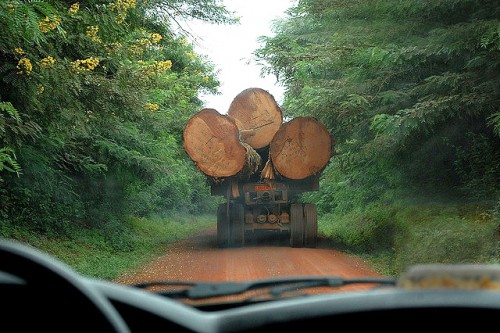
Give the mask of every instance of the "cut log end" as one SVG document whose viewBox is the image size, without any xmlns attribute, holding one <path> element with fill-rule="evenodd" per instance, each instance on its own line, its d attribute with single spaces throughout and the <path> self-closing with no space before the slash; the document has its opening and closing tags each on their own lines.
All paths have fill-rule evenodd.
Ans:
<svg viewBox="0 0 500 333">
<path fill-rule="evenodd" d="M 231 104 L 227 115 L 222 115 L 216 109 L 207 108 L 200 111 L 189 120 L 184 130 L 184 149 L 200 170 L 211 179 L 213 183 L 222 182 L 227 179 L 247 180 L 260 173 L 261 180 L 268 181 L 278 178 L 302 181 L 323 171 L 333 154 L 334 140 L 324 125 L 312 117 L 298 117 L 283 124 L 281 110 L 270 93 L 260 88 L 248 88 L 236 96 Z M 264 154 L 267 162 L 262 168 L 262 161 Z"/>
<path fill-rule="evenodd" d="M 282 124 L 282 111 L 271 94 L 266 90 L 259 88 L 248 88 L 238 94 L 231 103 L 227 115 L 234 119 L 239 130 L 242 140 L 249 144 L 253 149 L 259 149 L 268 146 L 276 133 Z"/>
<path fill-rule="evenodd" d="M 331 156 L 332 146 L 331 136 L 325 126 L 312 117 L 297 117 L 290 121 L 283 124 L 270 143 L 270 158 L 277 173 L 284 177 L 291 179 L 303 179 L 321 172 L 325 168 L 329 161 Z"/>
<path fill-rule="evenodd" d="M 185 127 L 183 134 L 184 142 L 184 149 L 202 172 L 211 177 L 219 178 L 233 176 L 240 172 L 245 164 L 246 156 L 246 150 L 239 140 L 239 131 L 233 119 L 221 114 L 216 109 L 203 109 L 196 114 L 190 119 Z"/>
</svg>

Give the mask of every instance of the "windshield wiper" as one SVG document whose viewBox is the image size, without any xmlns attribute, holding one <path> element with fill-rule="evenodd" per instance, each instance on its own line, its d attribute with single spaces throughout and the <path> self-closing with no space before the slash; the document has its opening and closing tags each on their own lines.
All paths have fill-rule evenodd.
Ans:
<svg viewBox="0 0 500 333">
<path fill-rule="evenodd" d="M 329 287 L 336 288 L 351 284 L 365 284 L 386 285 L 395 286 L 397 280 L 394 278 L 345 278 L 334 276 L 332 277 L 297 277 L 279 278 L 237 282 L 178 282 L 160 281 L 135 284 L 134 286 L 139 288 L 166 287 L 184 286 L 187 288 L 182 288 L 175 290 L 160 291 L 156 293 L 173 298 L 185 298 L 194 300 L 222 296 L 227 296 L 241 294 L 249 291 L 261 289 L 270 288 L 269 294 L 276 296 L 280 295 L 285 292 L 316 287 Z"/>
</svg>

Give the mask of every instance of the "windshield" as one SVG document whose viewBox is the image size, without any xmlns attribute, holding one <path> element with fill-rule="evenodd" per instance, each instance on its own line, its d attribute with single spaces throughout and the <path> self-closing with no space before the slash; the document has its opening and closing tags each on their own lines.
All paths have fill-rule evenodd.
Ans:
<svg viewBox="0 0 500 333">
<path fill-rule="evenodd" d="M 500 2 L 491 0 L 475 1 L 365 0 L 356 2 L 317 0 L 276 1 L 160 0 L 27 1 L 7 0 L 0 2 L 0 236 L 28 243 L 60 259 L 81 274 L 128 285 L 152 284 L 152 290 L 164 290 L 162 282 L 226 282 L 327 276 L 328 280 L 298 281 L 297 294 L 312 291 L 343 291 L 373 288 L 373 283 L 331 283 L 338 278 L 393 278 L 416 264 L 498 264 L 500 208 Z M 202 285 L 218 291 L 219 285 Z M 289 286 L 274 292 L 289 292 Z"/>
</svg>

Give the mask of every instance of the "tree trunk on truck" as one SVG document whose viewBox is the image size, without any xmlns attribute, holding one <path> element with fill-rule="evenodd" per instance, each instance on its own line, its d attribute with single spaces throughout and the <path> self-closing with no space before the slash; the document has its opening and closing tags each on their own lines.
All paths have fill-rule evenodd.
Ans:
<svg viewBox="0 0 500 333">
<path fill-rule="evenodd" d="M 203 109 L 190 119 L 184 130 L 184 148 L 196 165 L 211 180 L 211 194 L 226 197 L 226 202 L 217 208 L 217 243 L 219 247 L 244 246 L 246 237 L 258 232 L 288 233 L 290 246 L 295 247 L 316 247 L 318 227 L 317 207 L 312 203 L 303 204 L 298 202 L 299 197 L 303 192 L 319 190 L 319 176 L 328 163 L 333 154 L 333 139 L 324 125 L 312 117 L 298 117 L 283 123 L 281 110 L 275 101 L 273 96 L 263 89 L 249 88 L 237 95 L 231 104 L 227 115 L 223 115 L 214 109 Z"/>
<path fill-rule="evenodd" d="M 227 113 L 235 122 L 239 130 L 242 140 L 249 144 L 253 149 L 260 149 L 268 146 L 276 133 L 282 125 L 282 111 L 271 94 L 266 90 L 259 88 L 248 88 L 238 94 L 231 103 Z"/>
<path fill-rule="evenodd" d="M 220 114 L 216 109 L 203 109 L 190 118 L 183 132 L 184 144 L 184 149 L 195 163 L 199 170 L 208 176 L 214 179 L 236 176 L 244 178 L 255 173 L 261 163 L 261 159 L 254 149 L 244 142 L 240 141 L 238 129 L 233 119 L 227 116 Z"/>
<path fill-rule="evenodd" d="M 315 119 L 311 117 L 297 117 L 290 121 L 283 124 L 270 143 L 269 155 L 275 169 L 282 177 L 290 179 L 304 179 L 321 171 L 328 163 L 332 154 L 332 142 L 331 137 L 325 126 Z"/>
</svg>

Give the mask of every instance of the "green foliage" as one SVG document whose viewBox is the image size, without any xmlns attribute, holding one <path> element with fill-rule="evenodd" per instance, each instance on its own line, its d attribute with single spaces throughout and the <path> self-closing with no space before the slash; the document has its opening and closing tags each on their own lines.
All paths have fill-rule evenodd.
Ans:
<svg viewBox="0 0 500 333">
<path fill-rule="evenodd" d="M 19 123 L 21 120 L 18 112 L 13 106 L 10 102 L 1 102 L 0 105 L 0 110 L 2 111 Z M 5 131 L 4 116 L 2 113 L 2 126 L 0 129 L 2 133 Z"/>
<path fill-rule="evenodd" d="M 343 215 L 327 214 L 321 217 L 320 224 L 321 233 L 334 241 L 339 246 L 353 251 L 362 252 L 387 251 L 392 249 L 396 230 L 394 218 L 396 211 L 390 207 L 381 207 L 372 205 L 362 212 L 355 212 Z"/>
<path fill-rule="evenodd" d="M 0 149 L 0 172 L 4 170 L 15 173 L 19 176 L 21 172 L 21 167 L 16 160 L 16 158 L 14 150 L 10 148 L 6 147 Z"/>
<path fill-rule="evenodd" d="M 38 23 L 41 17 L 49 17 L 53 18 L 57 13 L 56 9 L 47 2 L 39 1 L 27 1 L 5 0 L 0 5 L 0 25 L 3 33 L 0 39 L 0 49 L 5 50 L 12 46 L 12 44 L 18 44 L 16 47 L 22 47 L 18 43 L 33 43 L 37 46 L 42 46 L 46 40 L 46 37 L 39 28 Z M 22 40 L 29 35 L 32 39 Z"/>
<path fill-rule="evenodd" d="M 354 211 L 364 210 L 371 203 L 375 202 L 383 204 L 391 203 L 393 199 L 409 191 L 399 188 L 401 172 L 387 167 L 387 162 L 378 155 L 362 154 L 354 154 L 355 147 L 359 145 L 359 141 L 352 141 L 337 149 L 335 155 L 321 175 L 320 182 L 320 190 L 302 195 L 305 201 L 317 203 L 319 213 L 333 212 L 337 214 L 347 214 Z M 363 148 L 358 148 L 362 152 L 367 150 Z"/>
<path fill-rule="evenodd" d="M 152 9 L 156 11 L 157 19 L 161 20 L 170 19 L 176 21 L 180 18 L 185 19 L 196 19 L 208 22 L 220 24 L 233 24 L 239 22 L 239 19 L 234 17 L 235 13 L 231 12 L 223 5 L 221 0 L 207 0 L 203 1 L 195 0 L 152 0 L 151 5 Z"/>
<path fill-rule="evenodd" d="M 495 113 L 489 117 L 489 125 L 492 125 L 494 128 L 496 132 L 496 135 L 500 136 L 500 113 Z"/>
<path fill-rule="evenodd" d="M 159 214 L 176 209 L 195 212 L 195 205 L 201 201 L 208 210 L 211 201 L 206 182 L 199 176 L 182 148 L 182 130 L 188 119 L 202 107 L 198 94 L 216 91 L 218 85 L 213 64 L 197 55 L 185 37 L 182 27 L 172 27 L 183 19 L 193 18 L 220 24 L 235 24 L 238 19 L 216 0 L 196 1 L 132 1 L 116 8 L 112 2 L 103 0 L 69 3 L 61 0 L 35 1 L 7 0 L 0 3 L 0 98 L 0 169 L 17 173 L 19 178 L 1 174 L 0 191 L 2 218 L 11 223 L 19 223 L 32 230 L 48 233 L 67 233 L 69 224 L 101 228 L 118 220 L 131 211 L 142 215 Z"/>
<path fill-rule="evenodd" d="M 260 38 L 261 46 L 254 54 L 263 66 L 263 72 L 275 74 L 285 88 L 284 114 L 289 117 L 306 115 L 316 117 L 327 126 L 336 141 L 335 153 L 330 164 L 321 174 L 320 191 L 303 195 L 302 200 L 317 203 L 320 215 L 320 230 L 338 245 L 364 255 L 375 261 L 385 261 L 383 271 L 398 272 L 407 264 L 436 261 L 496 261 L 498 219 L 464 215 L 461 209 L 446 209 L 469 202 L 483 202 L 489 207 L 498 206 L 500 170 L 500 116 L 500 64 L 497 59 L 500 48 L 499 2 L 489 0 L 420 1 L 408 0 L 365 0 L 352 2 L 333 0 L 300 0 L 288 12 L 288 16 L 274 25 L 275 36 Z M 416 205 L 414 197 L 442 202 L 442 206 Z M 412 198 L 406 208 L 397 204 L 403 198 Z"/>
<path fill-rule="evenodd" d="M 8 128 L 13 127 L 19 128 L 19 124 L 21 123 L 20 115 L 10 102 L 0 102 L 0 139 L 5 140 L 7 136 L 6 132 Z M 22 168 L 19 164 L 16 159 L 15 150 L 9 147 L 0 147 L 0 175 L 3 170 L 16 173 L 19 177 Z"/>
<path fill-rule="evenodd" d="M 214 215 L 200 215 L 194 216 L 188 215 L 172 214 L 162 218 L 146 218 L 128 217 L 122 220 L 116 220 L 99 228 L 84 228 L 73 226 L 65 236 L 57 235 L 43 235 L 18 226 L 8 225 L 0 221 L 0 236 L 20 240 L 40 249 L 69 265 L 77 271 L 88 276 L 112 280 L 116 279 L 121 275 L 129 272 L 155 258 L 164 251 L 164 246 L 215 225 L 215 219 Z"/>
<path fill-rule="evenodd" d="M 262 71 L 275 74 L 286 88 L 284 108 L 286 116 L 312 115 L 324 123 L 335 138 L 340 166 L 326 170 L 320 191 L 324 205 L 326 195 L 336 202 L 330 208 L 364 207 L 368 203 L 387 197 L 383 192 L 441 193 L 455 197 L 463 196 L 486 199 L 499 195 L 497 183 L 500 178 L 498 150 L 499 146 L 498 119 L 500 91 L 500 65 L 498 58 L 500 25 L 498 18 L 500 7 L 497 1 L 483 0 L 430 1 L 368 0 L 352 2 L 329 0 L 304 0 L 288 11 L 289 15 L 274 26 L 275 36 L 261 38 L 262 46 L 254 54 L 265 67 Z M 464 138 L 484 138 L 483 143 L 470 142 Z M 366 194 L 371 191 L 374 195 L 369 199 Z"/>
<path fill-rule="evenodd" d="M 422 200 L 401 201 L 390 205 L 379 205 L 373 204 L 362 210 L 345 214 L 337 214 L 331 213 L 322 215 L 319 220 L 319 234 L 329 239 L 336 247 L 365 258 L 373 264 L 382 274 L 397 276 L 412 265 L 423 263 L 498 263 L 498 238 L 497 234 L 500 221 L 498 213 L 489 206 L 474 204 L 458 204 L 447 201 L 438 202 L 434 198 L 431 204 L 428 199 Z"/>
<path fill-rule="evenodd" d="M 402 271 L 410 265 L 422 263 L 473 263 L 496 262 L 498 243 L 496 234 L 499 221 L 483 210 L 473 207 L 464 205 L 460 207 L 426 206 L 417 206 L 404 209 L 397 213 L 398 232 L 394 240 L 395 256 L 393 264 L 395 270 Z"/>
<path fill-rule="evenodd" d="M 500 140 L 496 137 L 468 132 L 464 138 L 469 142 L 461 146 L 457 147 L 456 154 L 455 169 L 457 174 L 460 178 L 462 184 L 461 188 L 464 193 L 469 193 L 471 198 L 475 199 L 479 199 L 500 197 L 500 182 L 498 176 L 500 173 L 500 164 L 497 162 L 500 161 Z"/>
<path fill-rule="evenodd" d="M 82 205 L 76 192 L 75 194 L 72 180 L 61 171 L 50 166 L 50 160 L 41 150 L 29 146 L 21 147 L 18 155 L 19 161 L 24 166 L 23 173 L 20 177 L 6 176 L 5 181 L 10 187 L 5 186 L 4 195 L 2 199 L 2 206 L 6 220 L 15 225 L 21 226 L 29 230 L 48 234 L 67 233 L 70 226 L 82 218 Z"/>
</svg>

